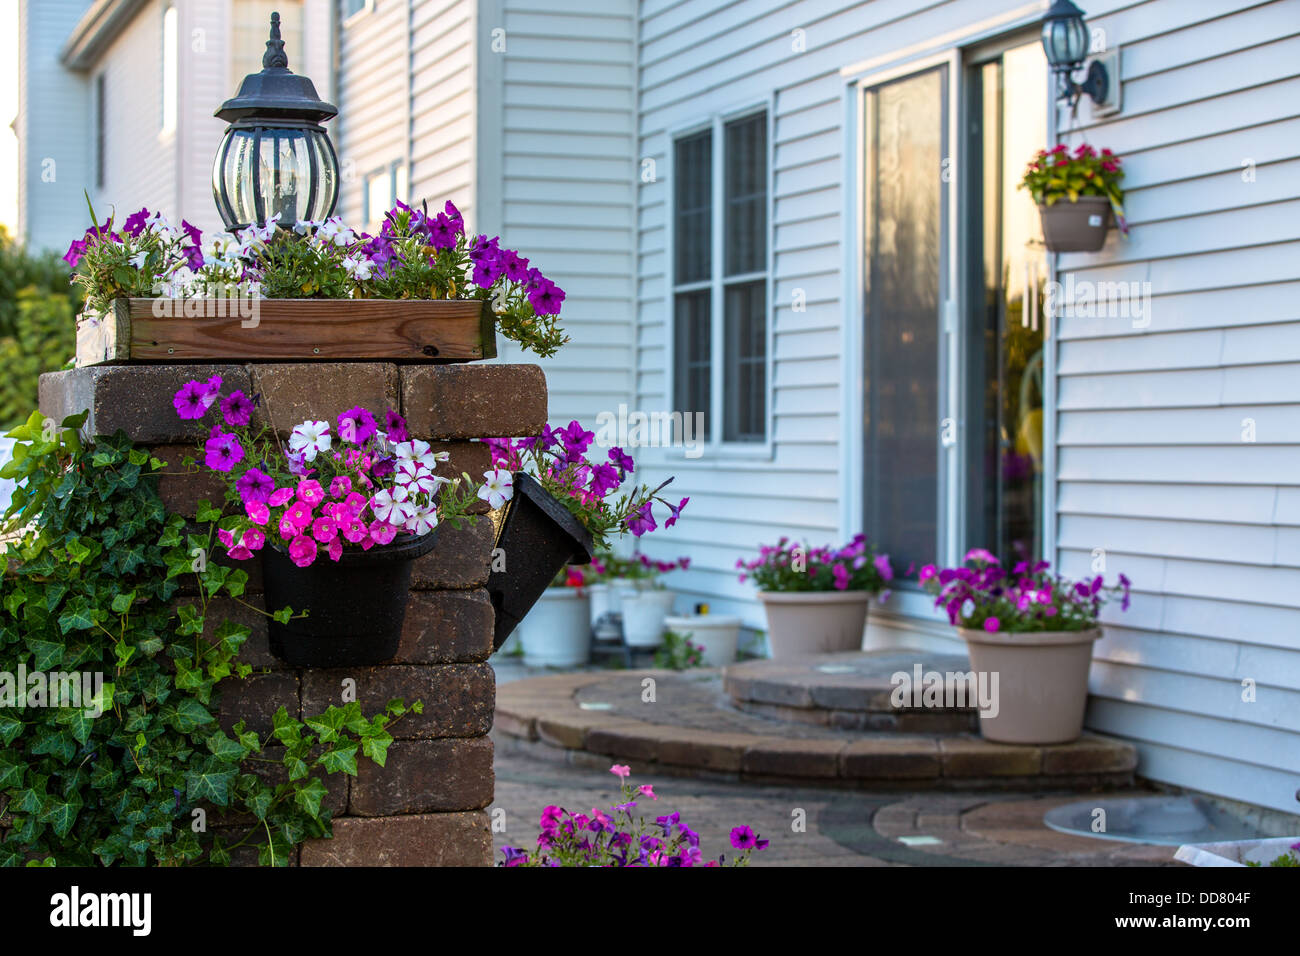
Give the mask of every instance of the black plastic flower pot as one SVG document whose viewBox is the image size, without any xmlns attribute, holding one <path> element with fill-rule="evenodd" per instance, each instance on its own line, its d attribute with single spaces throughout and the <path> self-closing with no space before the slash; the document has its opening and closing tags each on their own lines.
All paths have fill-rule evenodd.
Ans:
<svg viewBox="0 0 1300 956">
<path fill-rule="evenodd" d="M 494 560 L 487 587 L 495 613 L 494 650 L 498 650 L 565 565 L 590 563 L 595 555 L 591 535 L 576 517 L 529 475 L 518 471 L 513 477 L 514 495 L 507 507 L 495 545 L 503 555 L 503 561 Z"/>
<path fill-rule="evenodd" d="M 392 543 L 365 550 L 347 548 L 337 563 L 322 552 L 310 566 L 298 568 L 285 551 L 273 546 L 264 549 L 263 568 L 265 605 L 269 612 L 288 606 L 297 614 L 306 610 L 307 617 L 269 623 L 270 652 L 285 663 L 299 667 L 340 667 L 378 664 L 392 659 L 398 652 L 414 562 L 433 548 L 439 527 L 431 532 L 422 536 L 399 534 Z"/>
</svg>

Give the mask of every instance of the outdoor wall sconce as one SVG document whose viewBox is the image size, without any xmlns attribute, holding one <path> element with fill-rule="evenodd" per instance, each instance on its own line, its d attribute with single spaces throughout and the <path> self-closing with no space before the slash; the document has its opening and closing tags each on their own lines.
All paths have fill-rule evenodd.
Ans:
<svg viewBox="0 0 1300 956">
<path fill-rule="evenodd" d="M 1053 73 L 1059 77 L 1060 92 L 1059 99 L 1066 100 L 1072 108 L 1076 107 L 1081 95 L 1086 93 L 1097 105 L 1107 104 L 1110 87 L 1110 77 L 1105 65 L 1095 59 L 1089 64 L 1084 82 L 1080 84 L 1075 82 L 1072 73 L 1083 66 L 1089 52 L 1090 37 L 1083 13 L 1071 0 L 1055 0 L 1042 19 L 1042 44 Z"/>
<path fill-rule="evenodd" d="M 255 224 L 261 226 L 278 214 L 280 225 L 290 229 L 299 220 L 320 221 L 329 218 L 337 203 L 339 172 L 337 156 L 322 123 L 337 115 L 337 107 L 320 99 L 310 78 L 290 72 L 281 34 L 279 13 L 273 13 L 262 72 L 245 76 L 237 96 L 226 101 L 214 115 L 230 123 L 216 156 L 213 169 L 213 197 L 227 229 L 233 231 Z"/>
</svg>

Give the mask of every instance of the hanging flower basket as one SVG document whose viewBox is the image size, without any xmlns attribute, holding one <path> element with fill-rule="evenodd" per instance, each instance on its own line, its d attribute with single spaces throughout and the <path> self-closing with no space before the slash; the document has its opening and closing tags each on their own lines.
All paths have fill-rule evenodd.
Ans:
<svg viewBox="0 0 1300 956">
<path fill-rule="evenodd" d="M 1117 220 L 1121 233 L 1128 233 L 1123 211 L 1123 191 L 1120 185 L 1124 177 L 1120 159 L 1107 149 L 1098 151 L 1084 142 L 1071 153 L 1062 143 L 1049 150 L 1039 150 L 1028 165 L 1019 187 L 1028 190 L 1039 209 L 1044 242 L 1050 252 L 1094 252 L 1103 248 L 1111 223 Z"/>
<path fill-rule="evenodd" d="M 1052 205 L 1039 205 L 1044 242 L 1050 252 L 1095 252 L 1103 248 L 1112 220 L 1112 211 L 1109 198 L 1095 196 L 1082 196 L 1076 201 L 1061 200 Z"/>
<path fill-rule="evenodd" d="M 274 545 L 263 550 L 263 577 L 267 608 L 290 607 L 308 612 L 306 617 L 294 617 L 284 623 L 272 619 L 268 626 L 271 654 L 294 667 L 342 667 L 380 664 L 396 656 L 400 642 L 414 561 L 433 550 L 441 526 L 422 536 L 399 534 L 391 543 L 366 550 L 346 548 L 338 561 L 316 561 L 304 567 L 296 566 L 285 549 Z"/>
<path fill-rule="evenodd" d="M 496 614 L 494 648 L 498 650 L 566 564 L 589 564 L 594 554 L 592 536 L 572 514 L 531 476 L 523 472 L 513 474 L 513 495 L 506 507 L 495 546 L 505 556 L 502 562 L 494 561 L 487 588 Z"/>
</svg>

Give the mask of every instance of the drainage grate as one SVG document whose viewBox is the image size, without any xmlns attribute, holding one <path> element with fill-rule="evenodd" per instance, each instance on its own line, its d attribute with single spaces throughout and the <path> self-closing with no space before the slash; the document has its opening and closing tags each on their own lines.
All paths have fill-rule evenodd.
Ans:
<svg viewBox="0 0 1300 956">
<path fill-rule="evenodd" d="M 1134 843 L 1175 846 L 1185 844 L 1256 839 L 1264 835 L 1255 827 L 1233 816 L 1206 799 L 1183 796 L 1146 796 L 1122 798 L 1101 798 L 1059 806 L 1044 815 L 1044 824 L 1054 830 L 1074 835 Z"/>
</svg>

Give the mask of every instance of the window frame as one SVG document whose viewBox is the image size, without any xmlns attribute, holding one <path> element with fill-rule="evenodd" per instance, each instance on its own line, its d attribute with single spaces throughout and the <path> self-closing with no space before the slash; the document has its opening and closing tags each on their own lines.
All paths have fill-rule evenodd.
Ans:
<svg viewBox="0 0 1300 956">
<path fill-rule="evenodd" d="M 345 28 L 350 26 L 365 15 L 374 11 L 374 0 L 361 0 L 361 5 L 356 9 L 349 12 L 344 12 L 345 5 L 349 0 L 340 0 L 336 8 L 341 16 L 340 25 Z"/>
<path fill-rule="evenodd" d="M 365 229 L 380 225 L 383 220 L 372 220 L 370 205 L 370 182 L 380 175 L 387 175 L 389 179 L 389 204 L 383 212 L 395 207 L 396 200 L 400 199 L 404 202 L 408 202 L 409 197 L 402 197 L 399 193 L 398 183 L 399 173 L 404 173 L 409 192 L 409 169 L 404 159 L 398 159 L 373 168 L 362 177 L 362 217 Z"/>
<path fill-rule="evenodd" d="M 160 81 L 160 118 L 158 136 L 164 140 L 175 135 L 180 124 L 180 12 L 175 3 L 168 3 L 163 8 L 160 24 L 161 36 Z"/>
<path fill-rule="evenodd" d="M 710 291 L 710 389 L 708 414 L 709 440 L 701 444 L 706 454 L 692 463 L 677 449 L 672 457 L 692 464 L 712 460 L 772 460 L 774 453 L 774 356 L 775 336 L 774 225 L 775 201 L 774 96 L 769 94 L 761 98 L 752 98 L 668 130 L 665 164 L 668 168 L 665 231 L 665 389 L 667 405 L 675 406 L 677 398 L 676 327 L 676 295 L 706 289 Z M 762 441 L 725 441 L 725 346 L 726 334 L 725 293 L 728 286 L 762 281 L 765 296 L 764 437 Z M 764 271 L 725 276 L 726 125 L 762 113 L 766 116 L 765 145 L 766 191 L 764 235 L 765 242 Z M 676 145 L 679 140 L 707 131 L 712 136 L 710 274 L 706 280 L 678 283 L 676 279 Z"/>
</svg>

